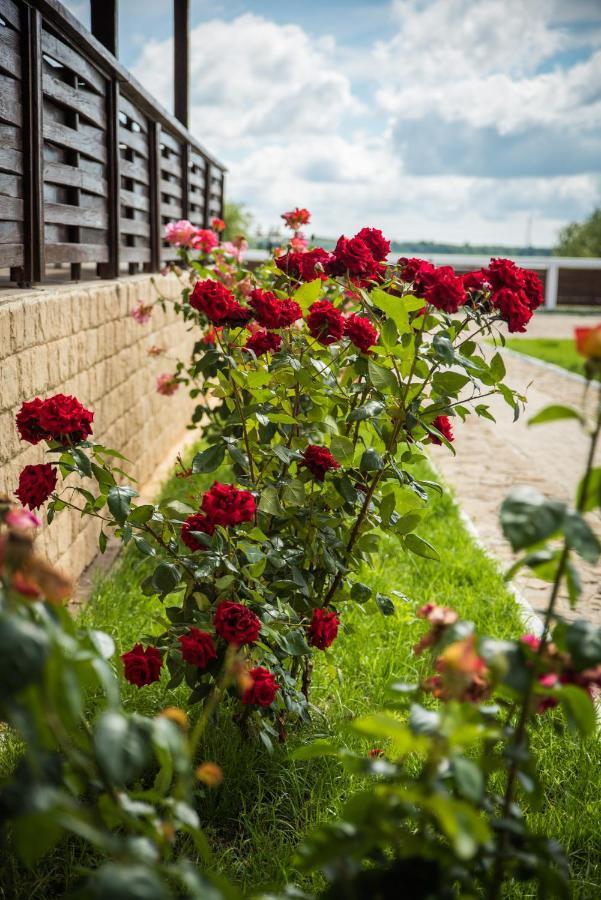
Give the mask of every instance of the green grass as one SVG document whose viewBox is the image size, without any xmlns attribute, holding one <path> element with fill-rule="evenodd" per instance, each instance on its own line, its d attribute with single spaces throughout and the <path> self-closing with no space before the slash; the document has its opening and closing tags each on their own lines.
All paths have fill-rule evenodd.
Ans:
<svg viewBox="0 0 601 900">
<path fill-rule="evenodd" d="M 293 762 L 289 754 L 299 745 L 320 736 L 351 746 L 359 741 L 347 728 L 355 716 L 385 705 L 387 684 L 394 678 L 414 679 L 418 665 L 411 648 L 424 627 L 414 619 L 416 605 L 429 601 L 452 605 L 485 633 L 508 638 L 523 631 L 517 606 L 493 563 L 468 535 L 450 495 L 433 497 L 432 513 L 419 531 L 439 549 L 441 559 L 438 563 L 404 555 L 394 540 L 383 537 L 380 557 L 375 566 L 362 572 L 361 579 L 383 593 L 400 589 L 410 600 L 398 602 L 396 616 L 385 619 L 371 603 L 342 610 L 344 627 L 333 649 L 317 657 L 312 698 L 317 708 L 311 727 L 294 734 L 270 756 L 261 745 L 245 742 L 226 712 L 207 735 L 202 750 L 203 757 L 220 763 L 226 776 L 221 787 L 198 797 L 198 807 L 219 867 L 246 889 L 294 882 L 308 890 L 321 886 L 320 876 L 301 876 L 290 863 L 298 842 L 313 824 L 334 817 L 359 783 L 332 759 Z M 564 843 L 571 857 L 576 898 L 594 898 L 601 894 L 601 855 L 599 781 L 601 750 L 596 740 L 582 748 L 564 730 L 559 716 L 551 712 L 534 731 L 533 744 L 542 759 L 542 781 L 547 788 L 542 808 L 529 814 L 534 824 Z M 162 630 L 162 624 L 150 620 L 161 615 L 161 602 L 142 596 L 137 584 L 149 565 L 126 552 L 111 574 L 99 583 L 81 617 L 84 624 L 109 631 L 122 652 L 152 630 Z M 65 880 L 66 870 L 79 860 L 76 846 L 56 850 L 35 873 L 16 873 L 10 861 L 11 877 L 18 877 L 19 893 L 3 895 L 45 900 Z M 133 710 L 151 714 L 169 704 L 185 704 L 185 690 L 167 691 L 163 682 L 143 690 L 124 685 L 125 702 Z M 168 493 L 187 497 L 191 483 L 173 480 Z M 516 887 L 507 896 L 534 897 L 536 892 Z M 5 883 L 0 861 L 0 885 Z"/>
<path fill-rule="evenodd" d="M 584 358 L 577 353 L 573 339 L 539 338 L 508 338 L 505 345 L 512 350 L 556 365 L 580 375 L 584 375 Z"/>
</svg>

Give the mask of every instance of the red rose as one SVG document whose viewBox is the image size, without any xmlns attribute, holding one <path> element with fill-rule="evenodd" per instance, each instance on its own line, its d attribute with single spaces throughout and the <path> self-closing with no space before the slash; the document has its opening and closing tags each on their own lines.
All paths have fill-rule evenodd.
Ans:
<svg viewBox="0 0 601 900">
<path fill-rule="evenodd" d="M 302 226 L 308 224 L 310 220 L 310 212 L 305 208 L 296 208 L 289 212 L 282 214 L 282 217 L 289 228 L 294 231 L 298 231 Z"/>
<path fill-rule="evenodd" d="M 422 296 L 427 286 L 429 277 L 434 272 L 435 268 L 431 262 L 417 258 L 412 258 L 400 257 L 397 264 L 400 268 L 400 276 L 404 283 L 413 283 L 413 292 L 418 296 Z"/>
<path fill-rule="evenodd" d="M 309 330 L 312 336 L 318 340 L 322 345 L 329 345 L 342 338 L 344 333 L 345 321 L 341 313 L 327 300 L 319 300 L 311 305 L 307 319 Z"/>
<path fill-rule="evenodd" d="M 357 348 L 366 353 L 377 341 L 379 333 L 368 318 L 352 314 L 346 319 L 345 326 L 345 334 Z"/>
<path fill-rule="evenodd" d="M 282 343 L 282 339 L 280 335 L 263 329 L 257 329 L 248 339 L 243 348 L 254 352 L 257 358 L 268 352 L 275 353 L 279 351 Z"/>
<path fill-rule="evenodd" d="M 253 310 L 257 321 L 267 329 L 277 329 L 290 326 L 295 321 L 302 317 L 302 311 L 298 303 L 290 299 L 280 300 L 271 292 L 258 289 L 252 291 L 249 303 Z"/>
<path fill-rule="evenodd" d="M 307 632 L 309 644 L 321 650 L 327 649 L 337 637 L 339 625 L 339 619 L 335 612 L 318 608 L 314 610 L 310 624 Z"/>
<path fill-rule="evenodd" d="M 183 658 L 186 663 L 196 666 L 201 669 L 206 669 L 211 659 L 215 659 L 217 655 L 212 636 L 208 632 L 202 631 L 196 628 L 191 628 L 188 633 L 180 636 L 179 641 Z"/>
<path fill-rule="evenodd" d="M 524 281 L 524 293 L 527 299 L 527 306 L 533 311 L 542 305 L 544 301 L 544 296 L 542 283 L 540 278 L 534 271 L 528 270 L 522 270 Z"/>
<path fill-rule="evenodd" d="M 454 270 L 447 265 L 436 269 L 428 275 L 424 296 L 427 301 L 438 309 L 450 313 L 456 313 L 461 305 L 466 302 L 467 296 L 461 278 L 455 275 Z"/>
<path fill-rule="evenodd" d="M 270 706 L 273 702 L 279 688 L 274 675 L 263 667 L 259 666 L 250 670 L 249 675 L 252 680 L 252 684 L 243 692 L 242 701 L 245 705 L 252 705 L 266 707 Z"/>
<path fill-rule="evenodd" d="M 381 230 L 373 228 L 364 227 L 354 236 L 361 240 L 366 244 L 375 260 L 381 262 L 386 260 L 390 252 L 390 241 L 384 238 Z"/>
<path fill-rule="evenodd" d="M 58 394 L 43 401 L 38 398 L 23 404 L 16 418 L 17 427 L 22 438 L 35 445 L 42 439 L 74 444 L 88 437 L 92 432 L 91 424 L 95 415 L 85 408 L 75 397 L 62 394 Z"/>
<path fill-rule="evenodd" d="M 524 286 L 524 282 L 523 271 L 512 260 L 501 258 L 493 258 L 485 271 L 491 283 L 493 291 L 497 291 L 503 288 L 508 288 L 515 291 L 521 290 Z"/>
<path fill-rule="evenodd" d="M 461 276 L 461 280 L 466 291 L 474 292 L 481 291 L 490 291 L 491 285 L 488 273 L 486 269 L 478 270 L 466 273 Z"/>
<path fill-rule="evenodd" d="M 527 324 L 531 318 L 533 313 L 531 309 L 528 305 L 528 300 L 524 292 L 516 292 L 508 288 L 503 288 L 493 293 L 491 300 L 492 305 L 497 308 L 502 319 L 508 323 L 508 328 L 509 332 L 525 332 Z"/>
<path fill-rule="evenodd" d="M 213 217 L 211 221 L 211 226 L 215 232 L 221 232 L 225 229 L 226 225 L 223 219 L 217 217 Z"/>
<path fill-rule="evenodd" d="M 184 544 L 193 551 L 201 550 L 205 550 L 208 548 L 191 533 L 198 532 L 204 533 L 210 536 L 214 534 L 215 526 L 206 516 L 201 513 L 194 513 L 189 516 L 182 525 L 181 532 L 181 538 Z"/>
<path fill-rule="evenodd" d="M 150 646 L 145 649 L 139 642 L 132 649 L 121 656 L 124 666 L 124 674 L 127 681 L 140 687 L 158 681 L 163 662 L 160 652 L 154 647 Z"/>
<path fill-rule="evenodd" d="M 260 635 L 261 625 L 259 618 L 249 609 L 243 605 L 232 601 L 222 600 L 217 606 L 213 621 L 216 632 L 227 642 L 239 646 L 254 643 Z"/>
<path fill-rule="evenodd" d="M 443 434 L 447 441 L 451 443 L 454 441 L 454 437 L 450 420 L 447 416 L 442 415 L 435 418 L 432 424 L 441 434 Z M 442 440 L 434 434 L 430 434 L 431 443 L 438 445 L 442 445 Z"/>
<path fill-rule="evenodd" d="M 329 264 L 327 270 L 329 275 L 343 275 L 347 272 L 351 275 L 365 277 L 375 274 L 378 268 L 377 263 L 368 244 L 358 236 L 348 239 L 342 235 L 338 240 L 333 253 L 333 258 Z"/>
<path fill-rule="evenodd" d="M 316 248 L 306 252 L 295 252 L 286 254 L 275 259 L 276 266 L 290 278 L 299 281 L 310 281 L 319 277 L 325 278 L 325 271 L 332 258 L 330 253 L 321 248 Z"/>
<path fill-rule="evenodd" d="M 303 461 L 299 464 L 306 467 L 318 481 L 323 482 L 325 474 L 328 470 L 340 468 L 339 464 L 331 453 L 326 447 L 315 445 L 308 445 L 303 453 Z"/>
<path fill-rule="evenodd" d="M 228 485 L 215 482 L 208 492 L 203 496 L 202 508 L 209 521 L 215 525 L 230 526 L 250 521 L 254 518 L 256 510 L 256 504 L 253 496 L 250 492 L 238 489 L 233 485 Z"/>
<path fill-rule="evenodd" d="M 225 325 L 240 326 L 245 324 L 251 316 L 251 311 L 245 308 L 238 303 L 231 292 L 219 282 L 211 279 L 197 282 L 190 297 L 190 306 L 195 309 L 205 314 L 209 321 L 215 325 Z"/>
<path fill-rule="evenodd" d="M 41 506 L 49 497 L 55 489 L 57 481 L 57 473 L 51 464 L 39 464 L 37 465 L 27 465 L 20 474 L 18 487 L 15 494 L 21 503 L 33 510 Z"/>
</svg>

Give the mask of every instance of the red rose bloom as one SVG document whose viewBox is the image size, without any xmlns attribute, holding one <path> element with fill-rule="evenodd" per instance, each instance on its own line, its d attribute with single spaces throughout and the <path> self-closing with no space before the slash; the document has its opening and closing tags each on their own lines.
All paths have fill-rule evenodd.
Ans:
<svg viewBox="0 0 601 900">
<path fill-rule="evenodd" d="M 278 268 L 294 280 L 303 281 L 310 281 L 319 277 L 325 278 L 325 271 L 331 259 L 331 254 L 321 248 L 316 248 L 306 252 L 292 252 L 276 258 L 275 262 Z"/>
<path fill-rule="evenodd" d="M 417 258 L 412 258 L 400 257 L 397 264 L 400 268 L 400 277 L 404 282 L 413 284 L 413 292 L 418 296 L 422 296 L 429 282 L 429 278 L 436 269 L 431 262 Z"/>
<path fill-rule="evenodd" d="M 435 418 L 432 424 L 451 444 L 454 440 L 454 437 L 450 420 L 447 416 L 442 415 Z M 433 434 L 430 434 L 431 443 L 438 445 L 442 445 L 442 440 Z"/>
<path fill-rule="evenodd" d="M 257 329 L 248 339 L 243 348 L 254 352 L 257 358 L 268 352 L 275 353 L 279 351 L 282 343 L 282 339 L 280 335 L 263 329 Z"/>
<path fill-rule="evenodd" d="M 279 687 L 273 674 L 263 667 L 259 666 L 250 670 L 249 674 L 252 681 L 251 686 L 244 691 L 242 698 L 242 704 L 266 707 L 271 706 L 279 689 Z"/>
<path fill-rule="evenodd" d="M 87 409 L 74 397 L 62 394 L 58 394 L 43 401 L 38 398 L 23 404 L 16 418 L 17 427 L 22 438 L 35 445 L 42 439 L 74 444 L 85 439 L 92 433 L 91 424 L 95 415 Z"/>
<path fill-rule="evenodd" d="M 516 292 L 508 288 L 502 288 L 494 293 L 491 298 L 492 305 L 497 308 L 502 319 L 508 323 L 508 328 L 509 332 L 526 332 L 526 326 L 533 314 L 532 310 L 528 305 L 528 301 L 524 291 Z"/>
<path fill-rule="evenodd" d="M 358 236 L 348 239 L 344 236 L 340 236 L 333 253 L 333 258 L 329 264 L 327 270 L 329 275 L 343 275 L 347 272 L 352 276 L 368 277 L 377 271 L 378 265 L 368 244 Z"/>
<path fill-rule="evenodd" d="M 217 655 L 212 636 L 208 632 L 202 631 L 196 628 L 191 628 L 188 633 L 180 636 L 179 641 L 183 658 L 186 663 L 196 666 L 201 669 L 206 669 L 210 661 L 215 658 Z"/>
<path fill-rule="evenodd" d="M 328 470 L 340 468 L 340 465 L 326 447 L 315 445 L 308 445 L 303 453 L 303 460 L 300 465 L 305 466 L 318 481 L 323 482 L 325 475 Z"/>
<path fill-rule="evenodd" d="M 368 318 L 352 314 L 346 319 L 345 326 L 345 334 L 357 348 L 366 353 L 377 341 L 379 333 Z"/>
<path fill-rule="evenodd" d="M 18 487 L 15 494 L 21 503 L 33 510 L 41 506 L 49 497 L 56 487 L 57 473 L 51 464 L 39 464 L 37 465 L 27 465 L 20 474 Z"/>
<path fill-rule="evenodd" d="M 154 647 L 150 646 L 145 649 L 139 642 L 132 649 L 121 656 L 124 666 L 124 673 L 127 681 L 140 687 L 158 681 L 163 662 L 160 652 Z"/>
<path fill-rule="evenodd" d="M 309 644 L 321 650 L 327 649 L 337 637 L 339 625 L 339 619 L 335 612 L 318 608 L 314 610 L 310 624 L 307 633 Z"/>
<path fill-rule="evenodd" d="M 542 305 L 544 301 L 543 287 L 540 277 L 534 271 L 528 270 L 522 270 L 524 281 L 524 293 L 527 299 L 527 306 L 533 311 Z"/>
<path fill-rule="evenodd" d="M 334 306 L 326 299 L 317 301 L 311 305 L 307 319 L 309 330 L 312 336 L 318 340 L 322 345 L 329 345 L 342 338 L 345 326 L 345 321 L 341 313 L 333 307 Z"/>
<path fill-rule="evenodd" d="M 485 271 L 491 283 L 493 290 L 497 291 L 503 288 L 508 288 L 514 291 L 520 291 L 524 286 L 524 278 L 523 271 L 511 260 L 500 258 L 493 258 Z"/>
<path fill-rule="evenodd" d="M 254 643 L 260 635 L 261 625 L 259 618 L 249 609 L 243 605 L 232 601 L 222 600 L 217 606 L 213 621 L 216 632 L 227 642 L 239 646 Z"/>
<path fill-rule="evenodd" d="M 427 276 L 427 282 L 424 296 L 427 301 L 438 309 L 450 313 L 456 313 L 461 305 L 466 302 L 467 296 L 461 278 L 455 275 L 454 270 L 447 265 L 436 269 Z"/>
<path fill-rule="evenodd" d="M 304 208 L 296 208 L 289 212 L 282 214 L 282 217 L 289 228 L 294 231 L 298 231 L 302 226 L 308 224 L 310 220 L 310 213 L 308 209 Z"/>
<path fill-rule="evenodd" d="M 221 232 L 225 229 L 226 225 L 223 219 L 217 217 L 213 217 L 211 221 L 211 226 L 215 232 Z"/>
<path fill-rule="evenodd" d="M 252 291 L 249 303 L 259 324 L 269 329 L 277 329 L 290 326 L 295 321 L 302 317 L 302 311 L 298 303 L 290 299 L 280 300 L 272 292 L 257 289 Z"/>
<path fill-rule="evenodd" d="M 215 525 L 230 526 L 250 521 L 255 517 L 256 505 L 253 495 L 248 491 L 240 490 L 233 485 L 228 485 L 215 482 L 209 491 L 205 493 L 202 503 L 202 509 L 209 521 Z"/>
<path fill-rule="evenodd" d="M 461 276 L 461 280 L 466 291 L 474 292 L 479 291 L 490 291 L 491 285 L 488 273 L 486 269 L 481 269 L 476 271 L 468 272 Z"/>
<path fill-rule="evenodd" d="M 231 292 L 219 282 L 211 279 L 197 282 L 190 297 L 190 306 L 195 309 L 205 314 L 209 321 L 215 325 L 243 326 L 251 316 L 251 311 L 245 308 L 238 303 Z"/>
<path fill-rule="evenodd" d="M 194 513 L 189 516 L 182 525 L 181 532 L 181 538 L 184 544 L 193 551 L 204 550 L 208 548 L 191 533 L 198 532 L 204 533 L 210 536 L 214 534 L 215 530 L 215 526 L 206 516 L 201 513 Z"/>
<path fill-rule="evenodd" d="M 390 241 L 384 238 L 381 230 L 373 228 L 364 227 L 354 236 L 364 242 L 369 249 L 374 259 L 378 262 L 384 262 L 390 253 Z"/>
</svg>

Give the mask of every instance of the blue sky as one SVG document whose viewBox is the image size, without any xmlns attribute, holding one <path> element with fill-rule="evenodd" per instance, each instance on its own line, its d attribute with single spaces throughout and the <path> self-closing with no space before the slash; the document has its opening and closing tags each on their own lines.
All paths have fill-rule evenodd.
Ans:
<svg viewBox="0 0 601 900">
<path fill-rule="evenodd" d="M 522 243 L 529 234 L 535 244 L 552 244 L 562 223 L 584 217 L 601 199 L 601 0 L 379 0 L 375 2 L 255 0 L 192 0 L 192 131 L 229 166 L 228 196 L 246 203 L 262 226 L 276 225 L 280 211 L 300 204 L 312 209 L 315 233 L 334 235 L 372 224 L 399 239 Z M 171 0 L 121 0 L 120 58 L 166 107 L 171 108 Z M 86 0 L 71 0 L 67 5 L 85 20 Z"/>
</svg>

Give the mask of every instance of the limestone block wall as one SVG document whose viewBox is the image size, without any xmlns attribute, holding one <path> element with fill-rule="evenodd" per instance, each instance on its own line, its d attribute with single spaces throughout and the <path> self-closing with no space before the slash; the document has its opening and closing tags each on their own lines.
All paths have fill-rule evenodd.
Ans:
<svg viewBox="0 0 601 900">
<path fill-rule="evenodd" d="M 13 419 L 22 402 L 37 396 L 44 398 L 60 392 L 73 395 L 94 412 L 94 439 L 125 454 L 132 463 L 123 466 L 143 485 L 182 441 L 193 404 L 183 386 L 170 398 L 156 393 L 156 376 L 162 372 L 173 372 L 176 358 L 186 359 L 195 337 L 169 308 L 165 313 L 156 305 L 149 323 L 140 326 L 129 313 L 141 301 L 148 304 L 158 294 L 149 276 L 140 275 L 109 282 L 92 282 L 0 294 L 0 494 L 12 495 L 18 483 L 18 476 L 24 465 L 44 462 L 44 445 L 32 446 L 20 440 Z M 58 514 L 51 526 L 42 528 L 37 547 L 68 574 L 76 578 L 97 554 L 98 523 L 66 509 Z M 156 276 L 163 294 L 175 298 L 181 289 L 176 276 Z M 165 348 L 162 356 L 148 356 L 148 349 L 153 345 Z"/>
</svg>

